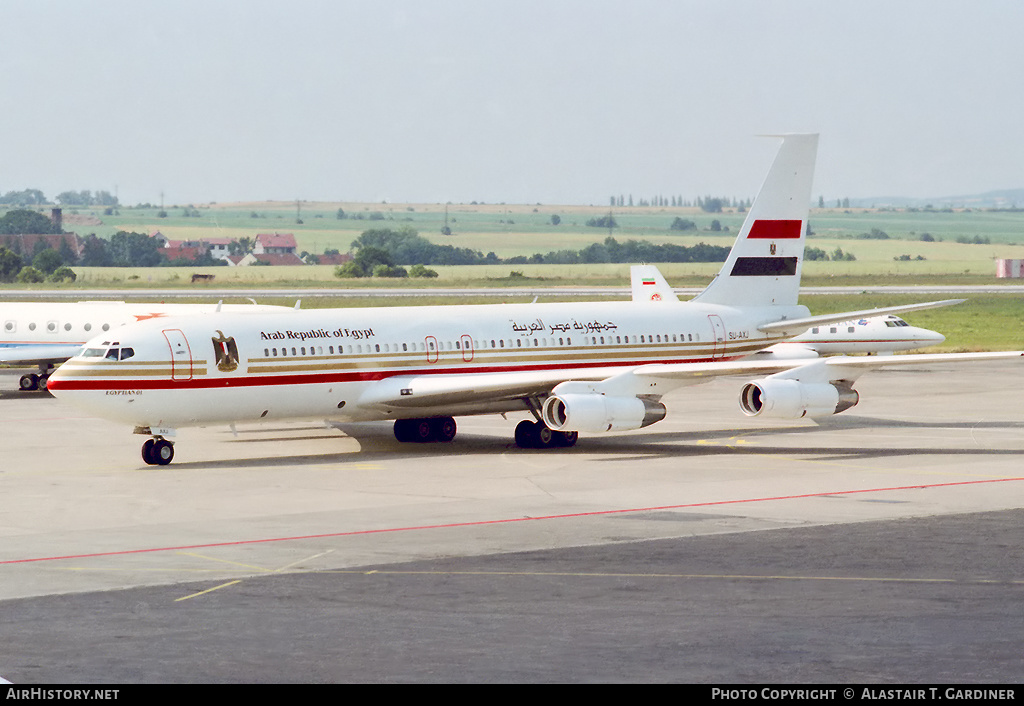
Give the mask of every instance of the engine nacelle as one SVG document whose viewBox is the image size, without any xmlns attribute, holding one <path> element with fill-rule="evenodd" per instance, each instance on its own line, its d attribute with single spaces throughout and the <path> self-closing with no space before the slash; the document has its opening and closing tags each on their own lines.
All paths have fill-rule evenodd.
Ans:
<svg viewBox="0 0 1024 706">
<path fill-rule="evenodd" d="M 635 397 L 610 396 L 593 393 L 551 395 L 544 401 L 541 416 L 546 425 L 555 431 L 573 431 L 600 432 L 639 429 L 664 419 L 667 410 L 664 404 Z"/>
<path fill-rule="evenodd" d="M 859 401 L 859 393 L 846 383 L 804 383 L 797 380 L 778 378 L 767 378 L 746 384 L 742 389 L 739 400 L 741 409 L 747 416 L 760 416 L 779 418 L 823 417 L 839 413 L 856 405 Z"/>
</svg>

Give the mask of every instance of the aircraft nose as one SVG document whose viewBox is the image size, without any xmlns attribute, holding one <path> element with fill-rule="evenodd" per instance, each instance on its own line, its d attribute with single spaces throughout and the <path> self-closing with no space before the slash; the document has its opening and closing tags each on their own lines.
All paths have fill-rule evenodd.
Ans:
<svg viewBox="0 0 1024 706">
<path fill-rule="evenodd" d="M 915 338 L 918 340 L 927 342 L 934 345 L 938 345 L 946 340 L 944 335 L 935 331 L 919 328 L 915 333 Z"/>
</svg>

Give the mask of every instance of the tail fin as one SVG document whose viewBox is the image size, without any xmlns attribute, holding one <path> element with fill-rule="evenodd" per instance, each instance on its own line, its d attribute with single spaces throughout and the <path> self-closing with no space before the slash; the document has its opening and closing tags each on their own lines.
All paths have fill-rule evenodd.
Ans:
<svg viewBox="0 0 1024 706">
<path fill-rule="evenodd" d="M 762 187 L 749 212 L 723 268 L 706 289 L 693 300 L 708 304 L 755 306 L 789 306 L 797 304 L 818 138 L 817 134 L 782 134 L 783 142 Z"/>
<path fill-rule="evenodd" d="M 678 298 L 655 265 L 633 265 L 631 271 L 632 302 L 639 302 L 679 302 Z"/>
</svg>

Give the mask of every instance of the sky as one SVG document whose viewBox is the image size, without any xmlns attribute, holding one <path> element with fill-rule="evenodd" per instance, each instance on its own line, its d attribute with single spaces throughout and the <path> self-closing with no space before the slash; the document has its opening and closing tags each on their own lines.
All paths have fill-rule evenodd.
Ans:
<svg viewBox="0 0 1024 706">
<path fill-rule="evenodd" d="M 828 200 L 879 196 L 940 197 L 1024 187 L 1023 4 L 1016 0 L 829 0 L 369 0 L 0 0 L 0 192 L 38 187 L 51 199 L 64 190 L 111 191 L 126 205 L 142 202 L 176 204 L 267 200 L 607 204 L 610 196 L 755 196 L 779 142 L 759 135 L 809 131 L 821 133 L 814 192 Z"/>
</svg>

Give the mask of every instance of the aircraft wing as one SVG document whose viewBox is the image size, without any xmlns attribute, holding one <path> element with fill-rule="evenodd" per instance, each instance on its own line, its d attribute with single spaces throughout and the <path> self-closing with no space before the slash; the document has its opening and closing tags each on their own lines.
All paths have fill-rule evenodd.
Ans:
<svg viewBox="0 0 1024 706">
<path fill-rule="evenodd" d="M 1007 352 L 884 356 L 840 356 L 820 359 L 760 360 L 743 359 L 735 361 L 645 365 L 624 368 L 611 374 L 608 367 L 586 369 L 439 375 L 408 375 L 386 378 L 369 387 L 359 399 L 359 405 L 395 408 L 418 408 L 492 402 L 505 400 L 546 396 L 560 385 L 579 382 L 585 384 L 591 391 L 602 394 L 632 396 L 644 395 L 659 396 L 677 387 L 702 383 L 717 377 L 732 376 L 754 376 L 780 374 L 799 379 L 854 381 L 869 370 L 896 365 L 923 365 L 954 362 L 975 362 L 1024 357 L 1024 351 Z"/>
<path fill-rule="evenodd" d="M 68 345 L 35 345 L 0 347 L 0 364 L 40 364 L 44 363 L 53 364 L 62 363 L 78 354 L 82 349 L 82 344 L 70 344 Z"/>
<path fill-rule="evenodd" d="M 799 335 L 814 326 L 891 314 L 948 306 L 963 303 L 967 299 L 951 299 L 938 301 L 845 312 L 792 319 L 769 323 L 759 326 L 758 330 L 767 333 L 777 333 L 785 335 Z"/>
</svg>

